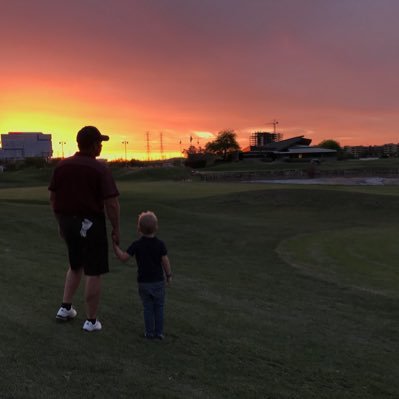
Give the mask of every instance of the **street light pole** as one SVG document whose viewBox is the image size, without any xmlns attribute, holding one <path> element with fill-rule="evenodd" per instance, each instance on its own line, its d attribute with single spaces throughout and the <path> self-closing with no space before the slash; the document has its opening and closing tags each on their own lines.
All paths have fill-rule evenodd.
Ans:
<svg viewBox="0 0 399 399">
<path fill-rule="evenodd" d="M 122 144 L 124 144 L 125 157 L 125 161 L 127 161 L 127 147 L 128 141 L 124 140 L 126 141 L 123 141 Z"/>
<path fill-rule="evenodd" d="M 62 149 L 62 158 L 64 158 L 64 144 L 66 144 L 66 142 L 64 141 L 60 141 L 59 144 L 61 145 Z"/>
</svg>

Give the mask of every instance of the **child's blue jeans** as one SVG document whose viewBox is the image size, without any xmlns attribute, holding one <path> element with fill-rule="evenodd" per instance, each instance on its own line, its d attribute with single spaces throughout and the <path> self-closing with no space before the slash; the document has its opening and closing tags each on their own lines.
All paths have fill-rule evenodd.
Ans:
<svg viewBox="0 0 399 399">
<path fill-rule="evenodd" d="M 145 334 L 150 337 L 153 336 L 160 336 L 164 334 L 163 330 L 164 318 L 165 287 L 165 281 L 158 281 L 160 282 L 142 283 L 138 283 L 139 294 L 142 301 L 144 312 Z"/>
</svg>

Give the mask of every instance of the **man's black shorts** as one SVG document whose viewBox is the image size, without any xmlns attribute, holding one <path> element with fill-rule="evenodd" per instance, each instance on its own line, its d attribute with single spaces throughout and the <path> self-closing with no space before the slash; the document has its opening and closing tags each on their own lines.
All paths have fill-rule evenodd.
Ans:
<svg viewBox="0 0 399 399">
<path fill-rule="evenodd" d="M 82 217 L 78 216 L 72 216 L 60 215 L 59 220 L 60 228 L 67 245 L 70 265 L 71 269 L 76 270 L 83 268 L 85 275 L 94 276 L 103 274 L 109 272 L 108 259 L 108 245 L 105 216 L 103 215 Z"/>
</svg>

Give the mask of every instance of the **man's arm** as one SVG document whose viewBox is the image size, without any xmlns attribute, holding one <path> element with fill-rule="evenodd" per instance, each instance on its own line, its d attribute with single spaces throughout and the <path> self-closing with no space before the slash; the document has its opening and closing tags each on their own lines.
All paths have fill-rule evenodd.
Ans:
<svg viewBox="0 0 399 399">
<path fill-rule="evenodd" d="M 120 207 L 118 197 L 113 197 L 105 200 L 104 202 L 106 214 L 112 226 L 112 231 L 111 235 L 114 243 L 119 244 L 120 238 Z"/>
<path fill-rule="evenodd" d="M 53 211 L 53 213 L 57 221 L 58 222 L 58 216 L 55 212 L 55 199 L 56 195 L 55 192 L 51 191 L 50 192 L 50 204 Z M 64 238 L 64 236 L 61 230 L 59 223 L 58 223 L 58 227 L 59 235 L 63 240 Z"/>
<path fill-rule="evenodd" d="M 50 204 L 53 211 L 54 213 L 55 203 L 55 192 L 51 191 L 50 192 Z"/>
</svg>

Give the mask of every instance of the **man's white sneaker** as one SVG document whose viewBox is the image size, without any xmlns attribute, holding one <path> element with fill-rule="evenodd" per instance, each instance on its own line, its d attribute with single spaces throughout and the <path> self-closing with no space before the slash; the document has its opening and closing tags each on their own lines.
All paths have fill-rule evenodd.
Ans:
<svg viewBox="0 0 399 399">
<path fill-rule="evenodd" d="M 94 324 L 88 320 L 86 320 L 83 326 L 83 330 L 87 331 L 88 332 L 100 331 L 102 328 L 101 322 L 98 320 L 96 320 L 96 322 Z"/>
<path fill-rule="evenodd" d="M 64 321 L 75 318 L 77 316 L 77 312 L 72 306 L 69 310 L 65 309 L 67 308 L 61 307 L 58 311 L 56 315 L 56 319 Z"/>
</svg>

